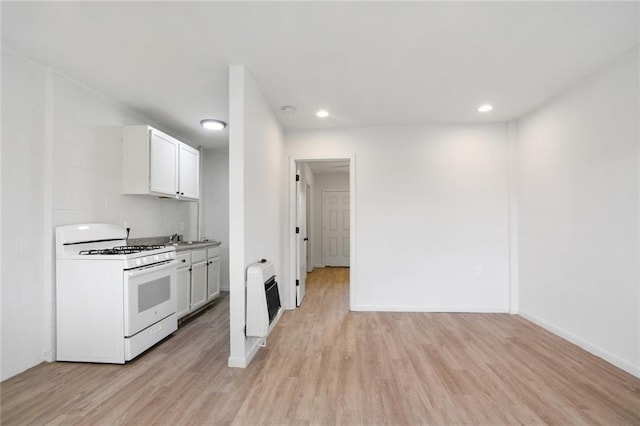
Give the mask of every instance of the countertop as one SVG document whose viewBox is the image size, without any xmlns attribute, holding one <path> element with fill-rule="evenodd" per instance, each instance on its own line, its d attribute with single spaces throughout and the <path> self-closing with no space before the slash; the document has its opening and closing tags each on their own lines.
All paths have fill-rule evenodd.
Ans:
<svg viewBox="0 0 640 426">
<path fill-rule="evenodd" d="M 193 242 L 186 241 L 170 244 L 165 244 L 168 246 L 174 246 L 177 252 L 193 250 L 203 249 L 211 247 L 216 247 L 221 245 L 221 242 L 212 240 L 208 241 L 191 241 Z"/>
<path fill-rule="evenodd" d="M 160 236 L 158 237 L 136 238 L 132 238 L 128 240 L 128 245 L 163 245 L 169 247 L 174 246 L 177 252 L 192 250 L 203 249 L 211 247 L 216 247 L 221 245 L 220 241 L 206 239 L 199 241 L 180 241 L 177 243 L 172 243 L 168 242 L 170 237 L 168 236 Z"/>
</svg>

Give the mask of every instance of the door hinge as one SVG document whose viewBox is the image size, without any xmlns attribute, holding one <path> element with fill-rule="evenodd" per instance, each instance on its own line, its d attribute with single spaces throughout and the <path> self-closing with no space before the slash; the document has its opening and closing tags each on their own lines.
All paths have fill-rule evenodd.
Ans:
<svg viewBox="0 0 640 426">
<path fill-rule="evenodd" d="M 300 181 L 300 175 L 296 175 L 296 182 Z"/>
<path fill-rule="evenodd" d="M 300 228 L 298 227 L 295 228 L 295 233 L 298 234 L 300 233 Z"/>
<path fill-rule="evenodd" d="M 300 284 L 299 280 L 296 279 L 296 287 L 300 286 Z"/>
</svg>

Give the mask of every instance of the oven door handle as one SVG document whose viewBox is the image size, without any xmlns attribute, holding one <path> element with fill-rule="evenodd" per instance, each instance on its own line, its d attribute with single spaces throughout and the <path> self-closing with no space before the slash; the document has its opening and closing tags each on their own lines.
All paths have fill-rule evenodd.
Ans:
<svg viewBox="0 0 640 426">
<path fill-rule="evenodd" d="M 128 277 L 134 277 L 138 276 L 171 268 L 175 267 L 177 264 L 177 260 L 171 260 L 156 266 L 153 265 L 134 270 L 128 272 Z"/>
</svg>

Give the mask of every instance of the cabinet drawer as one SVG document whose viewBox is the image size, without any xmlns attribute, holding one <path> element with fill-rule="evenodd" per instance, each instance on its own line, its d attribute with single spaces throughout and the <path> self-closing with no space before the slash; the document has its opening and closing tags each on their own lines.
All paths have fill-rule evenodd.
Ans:
<svg viewBox="0 0 640 426">
<path fill-rule="evenodd" d="M 131 337 L 124 339 L 125 358 L 126 362 L 132 359 L 172 333 L 177 330 L 177 318 L 175 313 L 143 330 Z"/>
<path fill-rule="evenodd" d="M 210 259 L 217 256 L 220 256 L 220 246 L 215 246 L 217 247 L 211 247 L 207 249 L 207 259 Z"/>
<path fill-rule="evenodd" d="M 191 256 L 190 252 L 186 252 L 186 253 L 177 254 L 176 257 L 177 263 L 178 261 L 177 267 L 180 268 L 191 265 Z"/>
<path fill-rule="evenodd" d="M 198 263 L 206 260 L 206 250 L 202 249 L 203 250 L 195 250 L 191 252 L 191 260 L 192 264 Z"/>
</svg>

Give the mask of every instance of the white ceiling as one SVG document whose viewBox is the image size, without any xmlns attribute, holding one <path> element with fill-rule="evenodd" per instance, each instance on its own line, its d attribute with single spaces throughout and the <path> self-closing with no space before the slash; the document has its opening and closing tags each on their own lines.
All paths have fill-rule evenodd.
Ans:
<svg viewBox="0 0 640 426">
<path fill-rule="evenodd" d="M 542 2 L 538 3 L 450 2 L 257 2 L 2 2 L 2 44 L 12 50 L 54 68 L 116 100 L 137 109 L 189 143 L 209 147 L 227 146 L 228 131 L 213 135 L 198 127 L 201 118 L 212 117 L 228 121 L 228 64 L 245 64 L 257 81 L 285 129 L 498 121 L 516 118 L 638 44 L 638 2 Z M 493 102 L 495 110 L 482 116 L 475 109 L 483 102 Z M 322 121 L 313 115 L 319 107 L 328 109 L 332 115 Z M 281 105 L 294 105 L 298 111 L 286 117 L 279 112 Z"/>
</svg>

